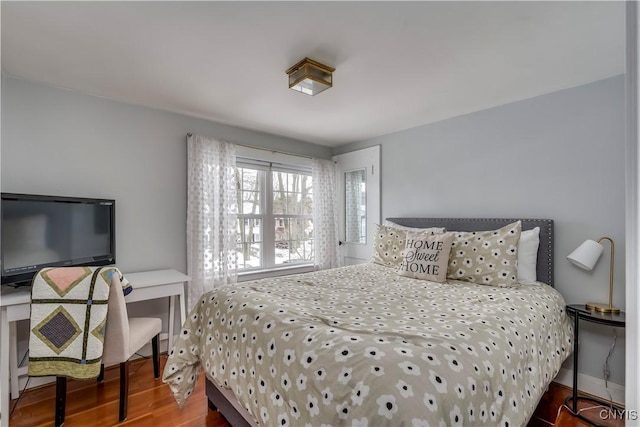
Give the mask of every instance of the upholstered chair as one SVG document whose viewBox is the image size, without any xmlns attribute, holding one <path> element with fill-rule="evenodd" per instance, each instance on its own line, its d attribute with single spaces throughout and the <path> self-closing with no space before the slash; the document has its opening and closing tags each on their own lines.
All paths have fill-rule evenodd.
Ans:
<svg viewBox="0 0 640 427">
<path fill-rule="evenodd" d="M 159 380 L 159 337 L 162 327 L 161 318 L 128 318 L 127 309 L 120 281 L 116 274 L 114 274 L 109 296 L 109 302 L 104 343 L 102 369 L 98 381 L 103 381 L 103 367 L 115 364 L 120 364 L 120 378 L 119 421 L 124 421 L 127 416 L 129 364 L 129 359 L 147 343 L 152 340 L 154 378 Z"/>
</svg>

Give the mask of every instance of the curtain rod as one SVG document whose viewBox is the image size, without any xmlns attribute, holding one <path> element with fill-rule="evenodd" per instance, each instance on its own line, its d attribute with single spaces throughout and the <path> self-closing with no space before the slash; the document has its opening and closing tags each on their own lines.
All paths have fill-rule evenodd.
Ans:
<svg viewBox="0 0 640 427">
<path fill-rule="evenodd" d="M 310 159 L 315 159 L 315 157 L 289 152 L 259 147 L 233 142 L 231 142 L 232 144 L 243 147 L 247 148 L 260 150 L 269 152 L 300 157 Z M 188 131 L 187 136 L 190 137 L 194 134 Z"/>
</svg>

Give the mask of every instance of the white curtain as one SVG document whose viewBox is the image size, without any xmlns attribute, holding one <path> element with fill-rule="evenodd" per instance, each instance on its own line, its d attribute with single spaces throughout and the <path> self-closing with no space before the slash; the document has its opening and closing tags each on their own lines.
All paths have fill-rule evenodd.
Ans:
<svg viewBox="0 0 640 427">
<path fill-rule="evenodd" d="M 328 160 L 314 159 L 312 168 L 313 188 L 313 214 L 314 236 L 314 262 L 317 269 L 326 269 L 338 267 L 340 263 L 338 244 L 338 220 L 336 174 L 335 163 Z"/>
<path fill-rule="evenodd" d="M 187 139 L 188 150 L 187 227 L 187 273 L 191 278 L 188 294 L 188 304 L 191 309 L 198 301 L 202 294 L 224 284 L 235 283 L 237 279 L 237 257 L 236 253 L 237 227 L 237 211 L 236 164 L 235 145 L 221 140 L 188 134 Z"/>
</svg>

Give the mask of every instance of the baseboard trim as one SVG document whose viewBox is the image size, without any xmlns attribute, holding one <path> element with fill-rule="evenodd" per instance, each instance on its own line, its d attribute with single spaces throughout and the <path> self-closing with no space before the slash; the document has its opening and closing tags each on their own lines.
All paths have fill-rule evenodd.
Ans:
<svg viewBox="0 0 640 427">
<path fill-rule="evenodd" d="M 605 381 L 602 379 L 590 376 L 586 374 L 578 373 L 578 387 L 579 391 L 589 394 L 594 395 L 606 400 L 610 400 L 605 385 Z M 613 402 L 621 406 L 624 406 L 625 398 L 625 386 L 608 381 L 608 389 L 611 394 Z M 573 389 L 573 370 L 561 368 L 557 376 L 553 381 Z"/>
</svg>

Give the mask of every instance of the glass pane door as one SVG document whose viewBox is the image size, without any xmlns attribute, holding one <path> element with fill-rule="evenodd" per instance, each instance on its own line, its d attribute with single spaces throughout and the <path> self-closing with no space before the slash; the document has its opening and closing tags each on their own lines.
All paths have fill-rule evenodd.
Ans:
<svg viewBox="0 0 640 427">
<path fill-rule="evenodd" d="M 367 239 L 366 234 L 366 168 L 345 172 L 345 238 L 348 243 L 353 243 L 366 244 Z"/>
</svg>

